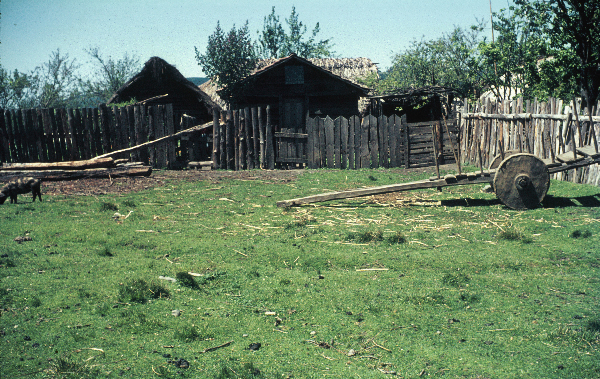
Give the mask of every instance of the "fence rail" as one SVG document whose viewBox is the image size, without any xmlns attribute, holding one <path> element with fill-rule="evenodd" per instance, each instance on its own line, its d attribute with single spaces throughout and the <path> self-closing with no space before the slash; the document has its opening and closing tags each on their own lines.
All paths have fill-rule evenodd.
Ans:
<svg viewBox="0 0 600 379">
<path fill-rule="evenodd" d="M 488 167 L 492 160 L 503 151 L 514 151 L 530 153 L 542 159 L 554 159 L 558 155 L 573 151 L 577 147 L 596 144 L 600 136 L 600 103 L 595 107 L 596 111 L 589 112 L 587 108 L 582 110 L 578 103 L 570 102 L 565 104 L 562 100 L 551 98 L 546 101 L 523 101 L 523 99 L 499 101 L 488 100 L 482 103 L 469 104 L 466 99 L 460 118 L 460 146 L 462 163 L 466 163 Z M 554 174 L 555 179 L 600 186 L 600 167 L 595 165 Z"/>
<path fill-rule="evenodd" d="M 138 145 L 176 132 L 193 121 L 184 120 L 184 126 L 174 122 L 181 115 L 174 115 L 172 104 L 151 106 L 135 105 L 124 107 L 109 107 L 102 104 L 97 108 L 67 109 L 42 109 L 0 110 L 0 161 L 7 163 L 52 162 L 89 159 L 110 152 Z M 171 167 L 182 152 L 181 146 L 187 147 L 187 142 L 175 140 L 159 144 L 127 154 L 127 158 L 160 168 Z M 205 145 L 205 154 L 209 154 L 207 135 L 203 139 L 198 136 L 197 140 L 203 140 Z M 202 151 L 195 154 L 202 155 Z"/>
</svg>

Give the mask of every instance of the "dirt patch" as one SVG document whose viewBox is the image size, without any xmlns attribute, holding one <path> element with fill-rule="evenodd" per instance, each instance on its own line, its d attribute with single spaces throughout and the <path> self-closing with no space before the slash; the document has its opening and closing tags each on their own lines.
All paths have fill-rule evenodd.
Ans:
<svg viewBox="0 0 600 379">
<path fill-rule="evenodd" d="M 146 190 L 162 186 L 169 182 L 176 181 L 210 181 L 215 183 L 226 179 L 249 180 L 280 182 L 288 182 L 295 179 L 306 170 L 268 170 L 232 171 L 172 170 L 155 170 L 149 177 L 130 177 L 105 179 L 93 178 L 62 181 L 43 181 L 42 188 L 43 194 L 52 195 L 85 196 L 95 196 L 108 194 L 113 195 L 119 195 Z"/>
</svg>

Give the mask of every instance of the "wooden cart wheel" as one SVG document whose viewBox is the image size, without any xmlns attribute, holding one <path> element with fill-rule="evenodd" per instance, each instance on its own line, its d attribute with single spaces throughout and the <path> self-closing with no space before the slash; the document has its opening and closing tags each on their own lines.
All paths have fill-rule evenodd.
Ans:
<svg viewBox="0 0 600 379">
<path fill-rule="evenodd" d="M 500 154 L 496 155 L 491 162 L 489 166 L 489 170 L 492 170 L 497 169 L 501 162 L 505 159 L 515 154 L 519 153 L 519 151 L 517 150 L 509 150 L 504 153 L 504 155 Z"/>
<path fill-rule="evenodd" d="M 530 154 L 519 153 L 510 156 L 504 159 L 499 165 L 493 181 L 494 191 L 503 204 L 512 209 L 521 210 L 532 209 L 538 207 L 545 196 L 548 190 L 550 183 L 550 177 L 547 167 L 542 160 Z"/>
</svg>

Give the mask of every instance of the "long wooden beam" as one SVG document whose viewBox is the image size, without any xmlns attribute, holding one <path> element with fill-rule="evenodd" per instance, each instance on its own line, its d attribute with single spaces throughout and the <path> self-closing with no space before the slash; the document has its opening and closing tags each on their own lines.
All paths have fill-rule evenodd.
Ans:
<svg viewBox="0 0 600 379">
<path fill-rule="evenodd" d="M 197 131 L 201 131 L 210 128 L 214 125 L 212 121 L 201 125 L 197 125 L 187 129 L 181 131 L 171 135 L 166 136 L 156 139 L 152 141 L 146 142 L 136 146 L 120 150 L 114 151 L 95 157 L 94 159 L 106 158 L 125 153 L 129 153 L 136 150 L 146 147 L 178 137 L 182 135 Z"/>
<path fill-rule="evenodd" d="M 475 174 L 448 175 L 440 179 L 434 178 L 427 180 L 381 186 L 356 189 L 318 194 L 305 197 L 276 202 L 278 207 L 289 207 L 304 204 L 357 197 L 404 191 L 411 190 L 463 185 L 481 183 L 492 183 L 495 173 L 495 171 L 485 172 L 483 176 L 479 173 Z"/>
</svg>

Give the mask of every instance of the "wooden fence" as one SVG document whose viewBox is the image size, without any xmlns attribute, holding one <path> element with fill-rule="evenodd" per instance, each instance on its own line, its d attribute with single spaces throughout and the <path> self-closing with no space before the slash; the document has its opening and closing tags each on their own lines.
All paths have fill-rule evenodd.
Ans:
<svg viewBox="0 0 600 379">
<path fill-rule="evenodd" d="M 492 101 L 488 100 L 484 103 L 469 104 L 466 99 L 460 118 L 460 146 L 462 163 L 466 163 L 488 167 L 493 158 L 503 151 L 514 151 L 530 153 L 542 159 L 554 159 L 557 155 L 572 151 L 576 147 L 595 144 L 600 138 L 600 102 L 590 120 L 590 112 L 586 109 L 582 110 L 578 103 L 569 102 L 565 104 L 562 100 L 551 98 L 547 101 L 523 101 L 523 99 L 500 101 Z M 554 174 L 555 179 L 600 186 L 600 166 L 594 165 Z"/>
<path fill-rule="evenodd" d="M 422 167 L 435 165 L 435 151 L 439 161 L 448 163 L 456 161 L 452 145 L 458 149 L 458 132 L 456 119 L 444 120 L 416 123 L 407 123 L 405 118 L 396 116 L 384 117 L 368 116 L 362 119 L 356 116 L 348 119 L 341 117 L 335 119 L 318 117 L 306 119 L 306 129 L 292 132 L 280 130 L 278 126 L 271 124 L 270 109 L 266 107 L 229 111 L 214 115 L 213 144 L 213 164 L 215 168 L 237 170 L 259 168 L 269 169 L 291 167 L 357 169 L 361 168 Z"/>
<path fill-rule="evenodd" d="M 54 162 L 89 159 L 110 152 L 138 145 L 176 132 L 194 122 L 185 119 L 182 125 L 173 122 L 182 115 L 174 115 L 172 105 L 157 105 L 153 106 L 135 105 L 120 108 L 101 105 L 97 108 L 67 109 L 42 109 L 0 110 L 0 160 L 7 163 Z M 182 146 L 187 147 L 188 142 L 177 139 L 164 142 L 127 154 L 127 158 L 160 168 L 172 167 L 180 156 L 188 151 L 182 150 Z M 195 145 L 196 155 L 210 155 L 208 136 L 196 136 L 195 141 L 205 143 L 204 152 Z"/>
</svg>

